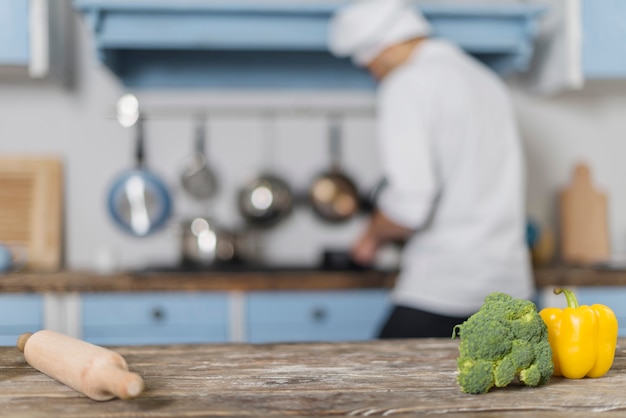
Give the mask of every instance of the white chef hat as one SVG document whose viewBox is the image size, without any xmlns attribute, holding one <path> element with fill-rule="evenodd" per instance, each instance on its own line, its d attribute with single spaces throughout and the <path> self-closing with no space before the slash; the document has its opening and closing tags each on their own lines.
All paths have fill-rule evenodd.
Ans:
<svg viewBox="0 0 626 418">
<path fill-rule="evenodd" d="M 414 38 L 428 35 L 431 31 L 431 26 L 416 8 L 411 4 L 410 0 L 357 0 L 337 12 L 330 21 L 328 40 L 328 46 L 331 53 L 338 57 L 346 57 L 351 56 L 354 63 L 359 66 L 365 66 L 389 46 Z"/>
</svg>

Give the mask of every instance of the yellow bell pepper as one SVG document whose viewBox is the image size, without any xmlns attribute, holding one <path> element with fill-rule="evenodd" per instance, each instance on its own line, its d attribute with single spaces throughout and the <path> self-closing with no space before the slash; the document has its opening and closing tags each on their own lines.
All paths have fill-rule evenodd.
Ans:
<svg viewBox="0 0 626 418">
<path fill-rule="evenodd" d="M 599 304 L 579 306 L 577 299 L 571 290 L 556 288 L 553 293 L 558 294 L 563 293 L 567 300 L 568 307 L 563 309 L 555 308 L 545 308 L 540 311 L 540 315 L 548 327 L 548 338 L 552 351 L 554 366 L 554 375 L 561 376 L 571 379 L 579 379 L 585 377 L 597 378 L 602 376 L 608 372 L 613 363 L 618 334 L 618 322 L 614 313 L 609 307 Z"/>
</svg>

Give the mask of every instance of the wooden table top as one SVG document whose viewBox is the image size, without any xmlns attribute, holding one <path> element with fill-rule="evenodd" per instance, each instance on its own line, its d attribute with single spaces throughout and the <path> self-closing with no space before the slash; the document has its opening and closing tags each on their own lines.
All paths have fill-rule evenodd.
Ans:
<svg viewBox="0 0 626 418">
<path fill-rule="evenodd" d="M 395 282 L 396 273 L 370 270 L 357 271 L 291 270 L 253 271 L 160 272 L 140 273 L 125 272 L 103 275 L 92 272 L 78 271 L 51 273 L 34 273 L 24 272 L 8 274 L 0 274 L 0 293 L 91 292 L 134 292 L 157 291 L 244 291 L 267 290 L 329 290 L 375 288 L 391 288 Z M 536 287 L 569 286 L 626 286 L 626 270 L 616 270 L 566 267 L 538 267 L 534 271 Z"/>
<path fill-rule="evenodd" d="M 531 388 L 515 384 L 480 395 L 462 394 L 456 382 L 456 358 L 458 354 L 458 340 L 427 339 L 423 340 L 395 340 L 343 343 L 313 343 L 254 345 L 242 344 L 112 347 L 126 358 L 130 368 L 144 378 L 147 390 L 134 400 L 93 401 L 30 367 L 15 347 L 0 347 L 0 416 L 23 417 L 109 417 L 266 416 L 389 416 L 456 415 L 466 417 L 588 417 L 595 412 L 603 412 L 602 416 L 623 416 L 626 409 L 626 340 L 619 341 L 615 363 L 611 371 L 602 378 L 574 380 L 553 377 L 546 386 Z"/>
</svg>

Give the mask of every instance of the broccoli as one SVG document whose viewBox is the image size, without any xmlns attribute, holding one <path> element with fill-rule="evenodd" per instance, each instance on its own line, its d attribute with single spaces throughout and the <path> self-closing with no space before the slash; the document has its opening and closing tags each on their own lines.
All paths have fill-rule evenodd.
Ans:
<svg viewBox="0 0 626 418">
<path fill-rule="evenodd" d="M 459 353 L 457 360 L 458 373 L 457 380 L 464 393 L 486 393 L 493 387 L 505 387 L 517 379 L 521 383 L 528 386 L 538 386 L 548 382 L 553 373 L 552 353 L 548 340 L 547 327 L 539 315 L 535 304 L 529 300 L 516 299 L 504 293 L 494 292 L 487 296 L 480 310 L 471 316 L 464 322 L 454 328 L 453 337 L 460 336 Z"/>
</svg>

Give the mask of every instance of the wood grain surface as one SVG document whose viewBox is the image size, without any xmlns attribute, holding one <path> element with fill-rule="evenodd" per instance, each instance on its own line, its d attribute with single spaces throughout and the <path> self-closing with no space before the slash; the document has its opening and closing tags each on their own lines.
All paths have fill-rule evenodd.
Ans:
<svg viewBox="0 0 626 418">
<path fill-rule="evenodd" d="M 560 246 L 561 252 L 561 258 L 564 262 L 585 265 L 608 261 L 610 257 L 609 233 L 608 222 L 607 195 L 602 191 L 597 189 L 593 183 L 590 166 L 580 162 L 574 169 L 571 183 L 559 193 Z"/>
<path fill-rule="evenodd" d="M 239 272 L 149 273 L 123 273 L 104 275 L 88 272 L 73 271 L 54 273 L 17 273 L 0 275 L 0 293 L 28 293 L 105 292 L 180 291 L 232 291 L 267 290 L 318 290 L 380 288 L 392 288 L 397 274 L 372 271 L 319 271 Z M 569 286 L 626 286 L 626 269 L 618 270 L 591 268 L 576 268 L 561 266 L 549 266 L 535 269 L 534 274 L 536 287 Z"/>
<path fill-rule="evenodd" d="M 62 255 L 63 187 L 63 166 L 59 157 L 0 155 L 0 241 L 23 246 L 26 252 L 26 268 L 35 271 L 56 271 L 60 268 Z"/>
<path fill-rule="evenodd" d="M 146 389 L 136 400 L 93 401 L 31 368 L 16 348 L 0 347 L 0 416 L 23 417 L 106 417 L 291 416 L 440 416 L 453 415 L 465 417 L 588 417 L 596 413 L 603 417 L 624 416 L 626 412 L 626 363 L 625 340 L 619 340 L 615 364 L 607 376 L 597 379 L 570 380 L 553 377 L 547 385 L 535 388 L 513 385 L 481 395 L 462 394 L 456 382 L 456 359 L 459 342 L 446 339 L 428 339 L 345 343 L 317 343 L 254 345 L 211 345 L 112 347 L 127 359 L 130 369 L 144 377 Z"/>
<path fill-rule="evenodd" d="M 0 275 L 0 293 L 35 292 L 130 292 L 153 291 L 205 291 L 254 290 L 306 290 L 380 288 L 392 287 L 396 274 L 371 271 L 349 272 L 335 271 L 265 271 L 263 272 L 221 272 L 165 273 L 124 273 L 105 275 L 87 272 L 68 272 L 52 274 L 20 273 Z"/>
</svg>

